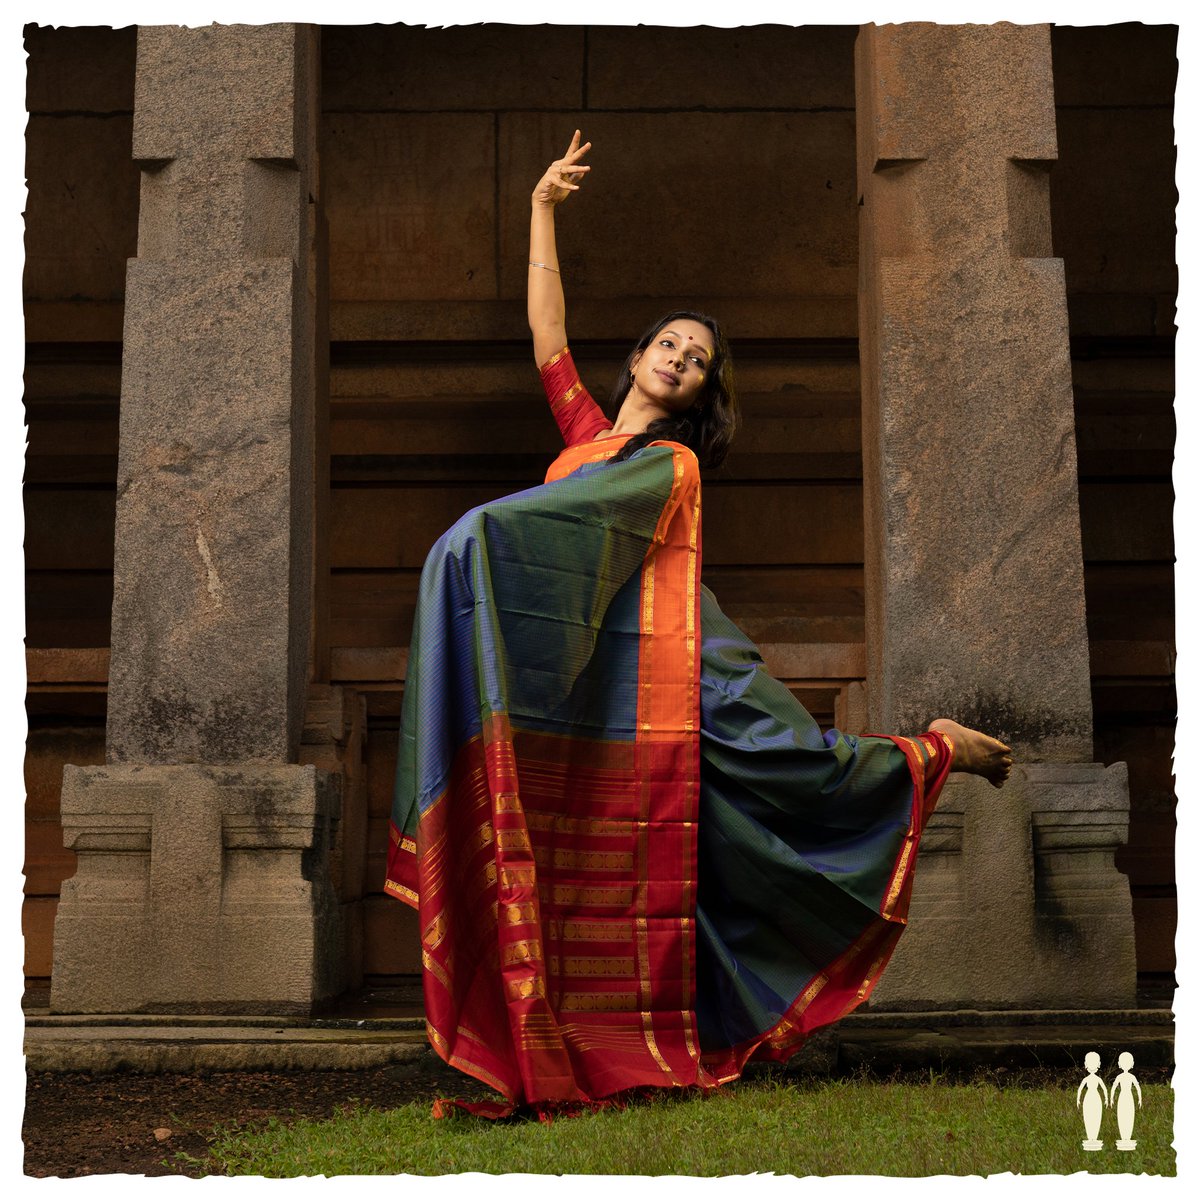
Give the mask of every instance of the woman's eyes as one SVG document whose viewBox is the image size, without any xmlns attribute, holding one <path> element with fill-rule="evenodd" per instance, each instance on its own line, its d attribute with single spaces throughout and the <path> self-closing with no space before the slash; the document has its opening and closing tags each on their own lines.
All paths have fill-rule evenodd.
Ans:
<svg viewBox="0 0 1200 1200">
<path fill-rule="evenodd" d="M 706 365 L 705 361 L 702 356 L 693 355 L 690 360 L 696 364 L 699 369 L 704 370 Z M 661 339 L 660 344 L 673 350 L 675 349 L 675 345 L 671 339 Z"/>
</svg>

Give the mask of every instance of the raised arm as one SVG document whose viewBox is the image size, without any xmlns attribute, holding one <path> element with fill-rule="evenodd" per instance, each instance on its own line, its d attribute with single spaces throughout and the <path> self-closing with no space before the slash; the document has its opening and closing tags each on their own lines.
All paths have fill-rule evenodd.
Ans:
<svg viewBox="0 0 1200 1200">
<path fill-rule="evenodd" d="M 565 302 L 555 242 L 555 208 L 573 191 L 578 190 L 578 182 L 590 168 L 579 161 L 591 146 L 590 142 L 580 145 L 581 131 L 576 130 L 565 155 L 551 164 L 533 191 L 531 217 L 527 301 L 528 320 L 532 334 L 535 360 L 539 368 L 566 345 Z"/>
</svg>

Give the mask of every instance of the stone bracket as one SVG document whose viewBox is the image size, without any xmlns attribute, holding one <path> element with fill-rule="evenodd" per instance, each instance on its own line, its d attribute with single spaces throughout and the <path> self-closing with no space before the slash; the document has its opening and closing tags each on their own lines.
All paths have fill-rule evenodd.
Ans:
<svg viewBox="0 0 1200 1200">
<path fill-rule="evenodd" d="M 1136 971 L 1129 880 L 1115 867 L 1114 854 L 1127 839 L 1129 802 L 1126 764 L 1032 764 L 1015 768 L 1009 783 L 1000 792 L 978 779 L 952 774 L 921 842 L 908 926 L 885 976 L 872 996 L 873 1008 L 1121 1008 L 1134 1006 Z"/>
<path fill-rule="evenodd" d="M 310 1012 L 319 1001 L 341 990 L 343 967 L 338 905 L 329 879 L 329 855 L 340 810 L 340 775 L 308 766 L 221 765 L 65 767 L 62 796 L 64 843 L 78 853 L 77 875 L 64 883 L 56 924 L 51 1008 L 58 1012 Z"/>
</svg>

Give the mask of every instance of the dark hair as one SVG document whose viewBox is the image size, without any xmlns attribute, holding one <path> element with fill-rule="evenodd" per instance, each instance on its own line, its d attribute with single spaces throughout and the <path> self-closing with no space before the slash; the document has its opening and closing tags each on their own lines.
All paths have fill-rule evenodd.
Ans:
<svg viewBox="0 0 1200 1200">
<path fill-rule="evenodd" d="M 631 373 L 635 357 L 647 348 L 658 333 L 674 321 L 687 319 L 704 325 L 713 336 L 713 355 L 707 370 L 704 386 L 691 409 L 676 416 L 661 417 L 651 422 L 645 431 L 632 437 L 610 462 L 623 461 L 651 442 L 661 440 L 678 442 L 689 447 L 696 455 L 701 466 L 708 468 L 719 466 L 725 458 L 739 423 L 738 407 L 734 385 L 732 364 L 728 343 L 717 321 L 711 316 L 688 310 L 677 310 L 669 313 L 646 330 L 626 359 L 610 396 L 610 414 L 614 421 L 632 385 Z"/>
</svg>

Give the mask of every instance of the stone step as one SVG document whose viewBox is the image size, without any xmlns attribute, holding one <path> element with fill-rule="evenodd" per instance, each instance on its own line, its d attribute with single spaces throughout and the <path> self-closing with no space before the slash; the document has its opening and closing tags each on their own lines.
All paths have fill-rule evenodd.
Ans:
<svg viewBox="0 0 1200 1200">
<path fill-rule="evenodd" d="M 190 1072 L 200 1070 L 314 1070 L 359 1069 L 432 1057 L 421 1018 L 313 1019 L 248 1016 L 187 1016 L 128 1014 L 65 1016 L 34 1009 L 26 1013 L 25 1051 L 28 1072 Z M 791 1065 L 798 1072 L 865 1071 L 884 1072 L 900 1068 L 947 1070 L 995 1067 L 1081 1067 L 1086 1053 L 1096 1050 L 1106 1065 L 1128 1050 L 1142 1068 L 1173 1064 L 1173 1015 L 1168 1009 L 1052 1011 L 857 1013 L 813 1036 Z"/>
<path fill-rule="evenodd" d="M 419 1058 L 429 1051 L 423 1021 L 402 1020 L 389 1023 L 392 1028 L 334 1028 L 280 1021 L 262 1023 L 253 1018 L 205 1020 L 201 1018 L 159 1022 L 152 1018 L 134 1017 L 82 1022 L 78 1020 L 28 1020 L 24 1045 L 27 1071 L 87 1071 L 95 1073 L 126 1071 L 145 1073 L 215 1070 L 320 1070 L 369 1068 Z"/>
</svg>

